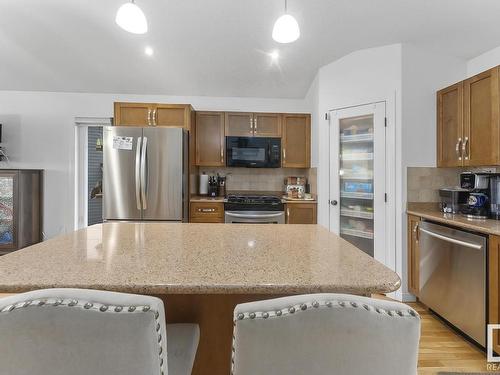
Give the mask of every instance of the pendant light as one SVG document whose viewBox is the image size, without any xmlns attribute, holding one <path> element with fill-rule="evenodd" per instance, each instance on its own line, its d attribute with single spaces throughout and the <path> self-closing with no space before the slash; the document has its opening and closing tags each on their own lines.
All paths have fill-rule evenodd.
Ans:
<svg viewBox="0 0 500 375">
<path fill-rule="evenodd" d="M 143 34 L 148 31 L 148 27 L 146 18 L 142 10 L 136 5 L 134 0 L 131 0 L 131 2 L 123 4 L 118 10 L 116 15 L 115 22 L 123 29 L 131 33 L 138 34 Z"/>
<path fill-rule="evenodd" d="M 295 18 L 287 13 L 287 0 L 285 0 L 285 14 L 278 18 L 275 23 L 273 28 L 272 37 L 276 42 L 283 43 L 290 43 L 296 41 L 300 36 L 300 29 L 298 24 Z"/>
</svg>

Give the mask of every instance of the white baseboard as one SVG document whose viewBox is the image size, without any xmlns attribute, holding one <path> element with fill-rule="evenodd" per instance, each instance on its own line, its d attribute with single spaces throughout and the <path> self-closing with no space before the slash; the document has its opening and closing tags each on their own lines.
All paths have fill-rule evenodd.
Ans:
<svg viewBox="0 0 500 375">
<path fill-rule="evenodd" d="M 398 290 L 398 291 L 386 294 L 386 296 L 394 300 L 402 302 L 414 302 L 416 301 L 416 297 L 410 293 L 404 293 L 400 291 L 402 290 Z"/>
</svg>

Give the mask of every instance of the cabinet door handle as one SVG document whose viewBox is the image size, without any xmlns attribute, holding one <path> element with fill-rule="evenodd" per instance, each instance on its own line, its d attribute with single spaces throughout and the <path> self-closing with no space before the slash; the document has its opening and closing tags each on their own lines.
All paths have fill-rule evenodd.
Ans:
<svg viewBox="0 0 500 375">
<path fill-rule="evenodd" d="M 151 111 L 152 110 L 148 109 L 148 117 L 147 115 L 148 126 L 151 126 Z"/>
<path fill-rule="evenodd" d="M 253 120 L 251 116 L 249 121 L 250 125 L 250 130 L 252 133 L 253 129 Z"/>
<path fill-rule="evenodd" d="M 413 230 L 413 231 L 415 235 L 415 239 L 417 243 L 419 240 L 419 233 L 418 229 L 419 225 L 418 223 L 415 223 Z"/>
<path fill-rule="evenodd" d="M 224 159 L 223 152 L 223 148 L 221 145 L 220 152 L 221 163 L 223 163 Z"/>
<path fill-rule="evenodd" d="M 288 207 L 287 209 L 287 218 L 291 217 L 290 216 L 290 211 Z"/>
<path fill-rule="evenodd" d="M 156 110 L 157 109 L 153 110 L 152 114 L 153 120 L 153 124 L 154 126 L 158 125 L 156 123 Z"/>
<path fill-rule="evenodd" d="M 254 121 L 254 132 L 257 132 L 257 118 L 255 118 Z"/>
<path fill-rule="evenodd" d="M 283 160 L 286 161 L 286 150 L 287 149 L 283 148 Z"/>
<path fill-rule="evenodd" d="M 462 154 L 460 150 L 461 150 L 462 146 L 462 139 L 460 138 L 458 138 L 458 140 L 456 144 L 456 152 L 458 159 L 458 160 L 462 160 Z"/>
<path fill-rule="evenodd" d="M 465 155 L 464 158 L 466 160 L 470 159 L 469 158 L 469 151 L 470 153 L 469 146 L 469 141 L 468 137 L 465 137 L 464 140 L 462 147 L 462 154 Z"/>
</svg>

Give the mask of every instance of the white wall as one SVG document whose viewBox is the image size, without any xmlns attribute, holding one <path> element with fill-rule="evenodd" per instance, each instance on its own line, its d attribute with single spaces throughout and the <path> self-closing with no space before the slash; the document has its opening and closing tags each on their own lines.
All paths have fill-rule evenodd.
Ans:
<svg viewBox="0 0 500 375">
<path fill-rule="evenodd" d="M 480 55 L 472 59 L 467 62 L 467 77 L 470 77 L 486 70 L 494 67 L 500 64 L 500 46 L 495 48 Z M 459 80 L 464 79 L 463 77 Z"/>
<path fill-rule="evenodd" d="M 406 218 L 407 194 L 407 167 L 425 166 L 436 167 L 436 91 L 463 79 L 466 73 L 466 61 L 442 54 L 437 51 L 430 51 L 411 44 L 403 44 L 402 53 L 402 104 L 401 108 L 402 126 L 397 138 L 398 150 L 397 154 L 396 217 L 396 248 L 400 249 L 396 267 L 402 279 L 401 298 L 405 300 L 414 299 L 407 291 L 407 274 L 406 270 L 407 260 L 407 222 Z"/>
<path fill-rule="evenodd" d="M 3 126 L 3 142 L 11 163 L 0 162 L 0 168 L 39 168 L 45 170 L 44 194 L 44 231 L 46 238 L 71 231 L 74 227 L 74 197 L 75 117 L 113 117 L 113 101 L 163 102 L 170 103 L 190 103 L 198 110 L 214 110 L 280 112 L 311 112 L 306 100 L 277 99 L 200 97 L 142 96 L 126 95 L 28 92 L 0 91 L 0 122 Z"/>
<path fill-rule="evenodd" d="M 363 50 L 352 53 L 334 62 L 321 68 L 318 73 L 318 120 L 315 124 L 318 133 L 317 144 L 313 144 L 313 148 L 317 147 L 319 151 L 318 166 L 318 194 L 319 198 L 318 213 L 318 223 L 327 227 L 329 226 L 329 208 L 328 204 L 329 192 L 329 122 L 323 115 L 333 109 L 387 100 L 391 106 L 396 107 L 395 98 L 400 95 L 401 87 L 401 44 L 387 46 Z"/>
<path fill-rule="evenodd" d="M 389 147 L 394 150 L 393 167 L 388 172 L 389 183 L 388 191 L 394 214 L 393 232 L 387 242 L 390 246 L 394 246 L 396 254 L 396 272 L 402 277 L 402 287 L 395 296 L 401 299 L 411 299 L 407 293 L 406 270 L 406 166 L 436 166 L 436 112 L 435 91 L 462 79 L 466 72 L 466 61 L 443 55 L 436 51 L 428 51 L 410 44 L 396 44 L 357 51 L 321 68 L 306 98 L 317 115 L 313 125 L 317 137 L 313 139 L 313 150 L 318 148 L 318 223 L 328 228 L 329 223 L 329 121 L 324 119 L 324 114 L 333 109 L 386 100 L 387 106 Z M 318 94 L 316 98 L 311 90 L 317 90 Z"/>
</svg>

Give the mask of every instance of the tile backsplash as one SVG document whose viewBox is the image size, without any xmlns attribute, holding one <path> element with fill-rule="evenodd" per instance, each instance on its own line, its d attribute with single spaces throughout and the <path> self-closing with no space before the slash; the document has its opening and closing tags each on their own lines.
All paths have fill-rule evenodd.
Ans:
<svg viewBox="0 0 500 375">
<path fill-rule="evenodd" d="M 270 191 L 284 191 L 284 179 L 289 176 L 303 176 L 307 178 L 310 185 L 312 194 L 316 194 L 317 189 L 316 184 L 317 177 L 316 168 L 304 169 L 280 168 L 208 168 L 199 167 L 199 173 L 216 174 L 227 176 L 226 187 L 226 191 L 243 190 Z"/>
<path fill-rule="evenodd" d="M 438 189 L 445 187 L 453 187 L 459 185 L 459 174 L 464 171 L 481 172 L 496 172 L 498 168 L 494 167 L 468 168 L 448 168 L 426 167 L 407 167 L 407 202 L 438 202 L 440 201 Z"/>
</svg>

